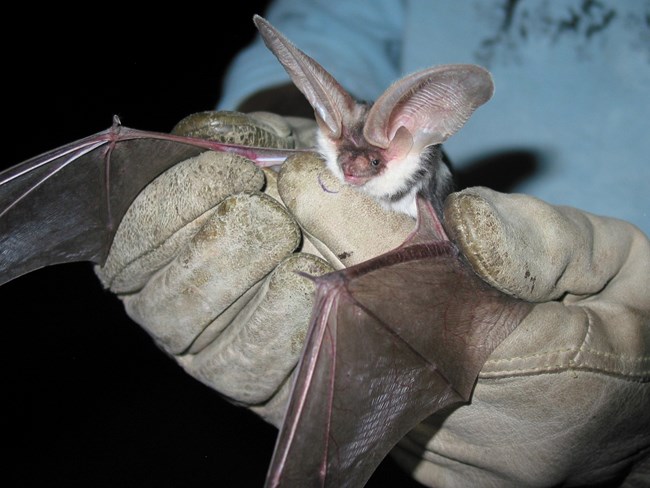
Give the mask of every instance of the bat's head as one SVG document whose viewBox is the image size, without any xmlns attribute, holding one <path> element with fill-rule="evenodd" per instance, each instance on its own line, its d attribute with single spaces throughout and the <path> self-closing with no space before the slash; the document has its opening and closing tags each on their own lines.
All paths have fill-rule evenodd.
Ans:
<svg viewBox="0 0 650 488">
<path fill-rule="evenodd" d="M 356 102 L 322 66 L 295 46 L 264 19 L 256 15 L 254 20 L 266 44 L 287 71 L 297 88 L 302 92 L 313 107 L 320 130 L 318 148 L 332 171 L 341 179 L 350 184 L 361 187 L 368 193 L 380 199 L 389 199 L 404 192 L 406 183 L 417 181 L 418 175 L 435 173 L 439 168 L 423 168 L 423 164 L 443 166 L 443 162 L 421 157 L 429 147 L 440 145 L 463 126 L 475 109 L 491 98 L 494 88 L 490 73 L 479 66 L 464 64 L 437 66 L 414 73 L 399 80 L 389 87 L 374 104 L 370 106 Z M 443 167 L 439 178 L 451 178 L 450 172 Z"/>
</svg>

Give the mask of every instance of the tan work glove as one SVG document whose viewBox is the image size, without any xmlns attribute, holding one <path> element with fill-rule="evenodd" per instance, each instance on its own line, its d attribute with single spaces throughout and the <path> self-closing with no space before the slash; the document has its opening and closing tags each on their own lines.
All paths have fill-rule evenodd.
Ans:
<svg viewBox="0 0 650 488">
<path fill-rule="evenodd" d="M 445 206 L 445 227 L 480 276 L 506 293 L 538 303 L 520 325 L 491 355 L 480 375 L 470 404 L 432 417 L 412 431 L 393 451 L 394 458 L 424 485 L 439 487 L 589 486 L 606 482 L 619 482 L 629 474 L 629 485 L 650 475 L 650 440 L 650 244 L 647 237 L 630 224 L 564 207 L 555 207 L 524 195 L 505 195 L 483 188 L 473 188 L 451 195 Z M 322 186 L 338 190 L 337 182 L 324 177 L 319 161 L 292 162 L 282 170 L 278 187 L 285 202 L 302 226 L 348 266 L 373 256 L 384 237 L 369 230 L 378 224 L 404 238 L 410 229 L 399 215 L 384 213 L 356 192 L 336 193 L 322 191 Z"/>
<path fill-rule="evenodd" d="M 312 283 L 295 272 L 300 271 L 313 275 L 322 274 L 332 269 L 322 259 L 299 251 L 302 245 L 299 227 L 286 209 L 274 197 L 276 172 L 269 170 L 262 171 L 249 161 L 232 154 L 207 152 L 173 167 L 147 186 L 132 204 L 120 225 L 105 265 L 95 269 L 103 284 L 121 298 L 130 317 L 148 331 L 162 349 L 177 360 L 189 374 L 228 397 L 232 402 L 249 406 L 275 425 L 279 425 L 288 390 L 288 378 L 299 357 L 312 306 Z M 269 113 L 244 114 L 211 112 L 192 115 L 178 124 L 175 133 L 256 146 L 291 148 L 308 146 L 316 128 L 313 121 L 280 117 Z"/>
</svg>

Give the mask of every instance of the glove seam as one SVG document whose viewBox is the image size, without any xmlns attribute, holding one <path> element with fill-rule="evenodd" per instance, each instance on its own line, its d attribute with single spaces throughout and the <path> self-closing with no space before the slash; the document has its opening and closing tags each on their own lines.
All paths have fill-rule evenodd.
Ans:
<svg viewBox="0 0 650 488">
<path fill-rule="evenodd" d="M 554 354 L 568 354 L 573 352 L 577 353 L 582 352 L 589 354 L 612 358 L 628 360 L 628 361 L 641 362 L 650 359 L 650 356 L 633 357 L 622 354 L 617 354 L 609 352 L 605 352 L 594 350 L 583 349 L 582 347 L 570 347 L 572 348 L 558 349 L 541 353 L 527 355 L 515 356 L 504 358 L 490 360 L 485 364 L 497 364 L 505 362 L 510 362 L 518 360 L 523 360 L 543 357 Z"/>
<path fill-rule="evenodd" d="M 650 381 L 649 375 L 650 371 L 632 372 L 611 371 L 604 368 L 599 368 L 583 366 L 550 365 L 543 367 L 527 368 L 505 371 L 480 373 L 479 378 L 484 379 L 504 379 L 513 377 L 528 376 L 533 376 L 541 373 L 548 374 L 554 373 L 577 372 L 579 371 L 586 372 L 598 373 L 628 381 L 644 383 Z"/>
<path fill-rule="evenodd" d="M 550 350 L 536 353 L 490 359 L 484 364 L 485 371 L 480 373 L 481 378 L 531 375 L 543 372 L 581 371 L 590 371 L 638 381 L 650 381 L 650 354 L 639 355 L 629 350 L 610 351 L 603 349 L 608 343 L 598 348 L 593 347 L 593 339 L 595 324 L 599 323 L 599 315 L 586 306 L 576 305 L 564 305 L 583 315 L 581 328 L 584 332 L 581 340 L 575 341 L 575 345 L 568 345 Z M 514 369 L 508 368 L 509 363 L 513 365 Z"/>
<path fill-rule="evenodd" d="M 588 361 L 584 361 L 580 364 L 576 364 L 574 358 L 576 353 L 584 352 L 586 356 L 595 356 L 618 360 L 622 359 L 629 363 L 642 363 L 648 360 L 648 357 L 633 358 L 615 354 L 592 350 L 586 351 L 579 348 L 569 348 L 569 349 L 550 351 L 540 354 L 500 359 L 491 362 L 491 364 L 486 363 L 487 366 L 531 359 L 538 359 L 549 358 L 549 364 L 538 366 L 496 371 L 482 371 L 479 376 L 483 378 L 503 378 L 515 376 L 533 375 L 539 373 L 547 373 L 573 371 L 589 371 L 627 379 L 645 382 L 650 381 L 650 369 L 634 370 L 634 368 L 624 368 L 627 370 L 616 370 L 603 366 L 590 365 Z M 562 355 L 559 359 L 552 356 Z"/>
</svg>

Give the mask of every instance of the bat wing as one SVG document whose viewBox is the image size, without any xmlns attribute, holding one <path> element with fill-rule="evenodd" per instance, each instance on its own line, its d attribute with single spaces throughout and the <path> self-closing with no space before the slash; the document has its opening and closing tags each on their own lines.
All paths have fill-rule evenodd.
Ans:
<svg viewBox="0 0 650 488">
<path fill-rule="evenodd" d="M 225 144 L 207 140 L 131 129 L 121 126 L 116 117 L 111 128 L 41 155 L 10 168 L 0 174 L 0 285 L 26 273 L 48 265 L 78 261 L 104 262 L 118 225 L 131 202 L 144 187 L 162 172 L 177 163 L 207 150 L 236 152 L 246 157 L 263 161 L 280 156 L 280 152 Z"/>
<path fill-rule="evenodd" d="M 353 267 L 316 278 L 317 289 L 315 309 L 289 406 L 279 435 L 267 480 L 267 486 L 359 487 L 364 485 L 380 462 L 403 436 L 425 418 L 445 406 L 468 401 L 482 365 L 493 350 L 519 323 L 532 305 L 507 296 L 484 283 L 462 262 L 454 245 L 449 241 L 424 241 L 422 231 L 417 233 L 398 249 Z M 436 235 L 435 229 L 427 228 L 424 233 Z"/>
</svg>

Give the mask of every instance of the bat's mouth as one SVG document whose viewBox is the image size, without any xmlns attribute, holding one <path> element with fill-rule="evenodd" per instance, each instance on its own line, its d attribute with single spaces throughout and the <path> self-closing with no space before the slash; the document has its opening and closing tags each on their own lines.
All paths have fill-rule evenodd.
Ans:
<svg viewBox="0 0 650 488">
<path fill-rule="evenodd" d="M 344 178 L 345 182 L 351 185 L 358 186 L 360 186 L 366 183 L 370 178 L 371 177 L 365 176 L 358 176 L 350 174 L 344 174 Z"/>
</svg>

